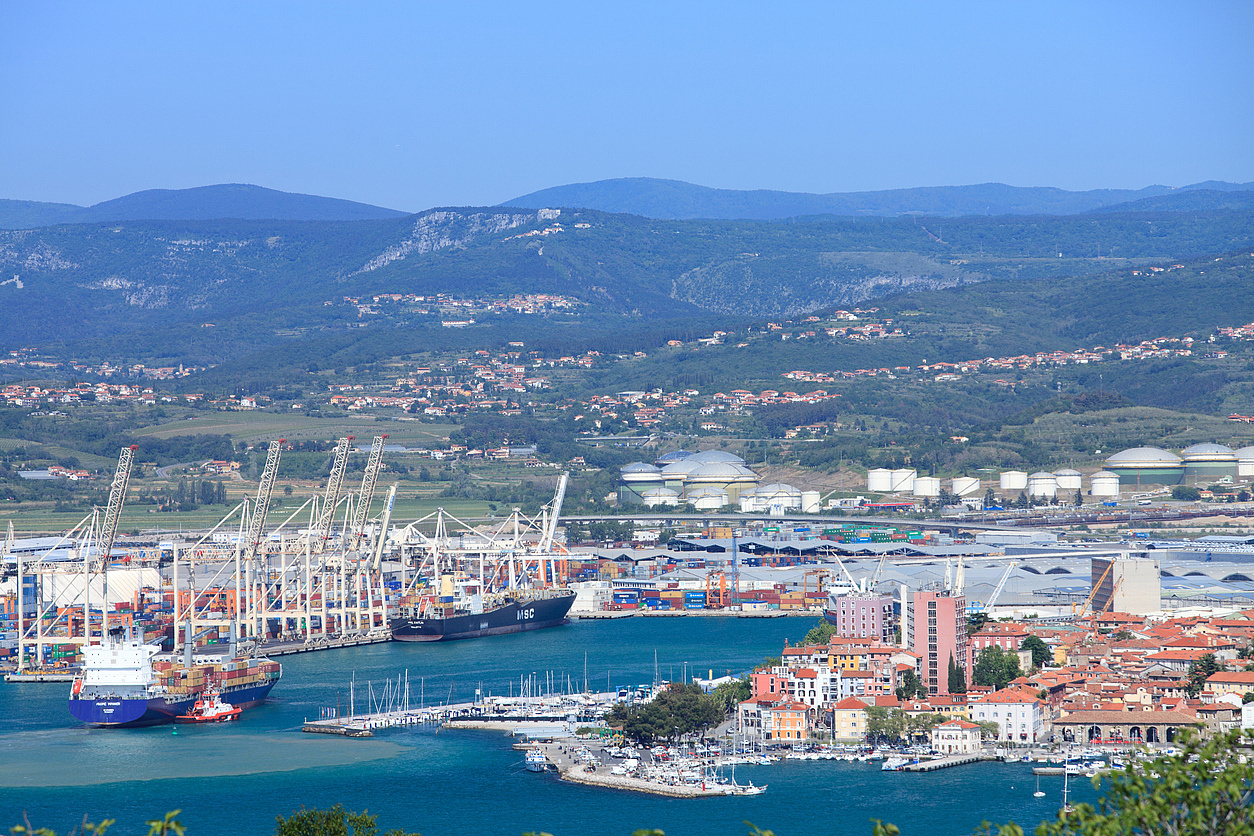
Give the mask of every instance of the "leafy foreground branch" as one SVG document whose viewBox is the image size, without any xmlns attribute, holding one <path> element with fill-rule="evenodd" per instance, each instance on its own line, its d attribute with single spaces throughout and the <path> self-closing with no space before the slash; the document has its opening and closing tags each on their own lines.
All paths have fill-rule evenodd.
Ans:
<svg viewBox="0 0 1254 836">
<path fill-rule="evenodd" d="M 1241 732 L 1235 730 L 1205 741 L 1188 734 L 1182 735 L 1179 754 L 1129 766 L 1121 771 L 1093 779 L 1096 787 L 1106 789 L 1097 806 L 1082 804 L 1054 819 L 1040 823 L 1033 833 L 1041 836 L 1254 836 L 1254 754 L 1249 747 L 1254 741 L 1254 731 L 1243 749 Z M 302 810 L 278 819 L 274 836 L 379 836 L 375 815 L 345 811 L 340 804 L 329 810 Z M 148 821 L 148 836 L 185 836 L 176 809 L 160 820 Z M 996 826 L 985 821 L 976 832 L 977 836 L 1024 836 L 1025 830 L 1014 822 Z M 115 820 L 92 823 L 85 821 L 67 836 L 105 836 Z M 34 829 L 28 820 L 10 830 L 14 836 L 57 836 L 47 828 Z M 902 836 L 898 826 L 873 819 L 871 836 Z M 747 824 L 750 836 L 775 836 L 772 832 Z M 631 836 L 665 836 L 662 830 L 636 830 Z M 387 831 L 383 836 L 419 836 L 396 829 Z M 524 836 L 551 836 L 543 833 Z"/>
</svg>

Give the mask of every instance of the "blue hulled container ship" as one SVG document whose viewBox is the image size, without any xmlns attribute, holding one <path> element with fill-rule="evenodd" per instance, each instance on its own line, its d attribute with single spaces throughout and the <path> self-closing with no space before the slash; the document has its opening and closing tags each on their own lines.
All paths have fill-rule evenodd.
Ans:
<svg viewBox="0 0 1254 836">
<path fill-rule="evenodd" d="M 245 710 L 262 703 L 281 676 L 281 665 L 266 659 L 231 658 L 188 664 L 153 660 L 161 648 L 141 642 L 128 627 L 111 629 L 104 643 L 84 648 L 85 668 L 73 681 L 68 710 L 78 720 L 96 727 L 134 727 L 170 723 L 190 710 L 201 695 L 216 691 L 224 702 Z"/>
</svg>

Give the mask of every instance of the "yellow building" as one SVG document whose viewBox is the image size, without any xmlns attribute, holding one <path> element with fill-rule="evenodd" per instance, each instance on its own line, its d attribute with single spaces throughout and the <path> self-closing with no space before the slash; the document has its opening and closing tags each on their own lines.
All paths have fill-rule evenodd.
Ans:
<svg viewBox="0 0 1254 836">
<path fill-rule="evenodd" d="M 867 732 L 867 704 L 853 697 L 848 697 L 832 705 L 833 724 L 832 733 L 834 740 L 845 742 L 860 742 L 864 740 Z"/>
</svg>

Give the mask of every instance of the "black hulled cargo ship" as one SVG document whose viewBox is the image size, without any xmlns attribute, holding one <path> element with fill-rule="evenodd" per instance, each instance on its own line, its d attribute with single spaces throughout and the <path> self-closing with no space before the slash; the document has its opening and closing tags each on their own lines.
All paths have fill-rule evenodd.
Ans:
<svg viewBox="0 0 1254 836">
<path fill-rule="evenodd" d="M 565 623 L 576 596 L 572 589 L 553 588 L 532 590 L 513 589 L 506 592 L 481 596 L 464 596 L 455 602 L 451 597 L 443 599 L 427 596 L 401 605 L 390 623 L 393 638 L 400 641 L 443 641 L 512 633 L 552 627 Z"/>
</svg>

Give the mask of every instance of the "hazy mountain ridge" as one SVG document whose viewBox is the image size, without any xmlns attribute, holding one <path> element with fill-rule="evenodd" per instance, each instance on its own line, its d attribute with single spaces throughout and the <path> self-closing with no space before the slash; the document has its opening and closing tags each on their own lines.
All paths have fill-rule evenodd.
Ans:
<svg viewBox="0 0 1254 836">
<path fill-rule="evenodd" d="M 580 207 L 661 219 L 745 219 L 776 220 L 815 215 L 858 216 L 894 216 L 916 214 L 945 217 L 1015 215 L 1059 215 L 1076 214 L 1145 198 L 1165 196 L 1196 189 L 1241 191 L 1254 189 L 1254 183 L 1232 184 L 1213 181 L 1175 189 L 1165 186 L 1151 186 L 1137 190 L 1111 190 L 1069 191 L 1052 187 L 1017 187 L 996 183 L 827 194 L 800 193 L 768 190 L 740 190 L 718 189 L 678 181 L 652 178 L 620 178 L 548 188 L 503 202 L 499 205 L 534 209 L 545 206 Z"/>
<path fill-rule="evenodd" d="M 158 189 L 141 191 L 87 207 L 65 204 L 15 200 L 0 200 L 0 229 L 22 229 L 72 223 L 90 223 L 135 220 L 211 220 L 227 218 L 250 220 L 377 220 L 404 216 L 408 213 L 341 199 L 285 192 L 246 184 L 222 184 L 175 190 Z"/>
</svg>

